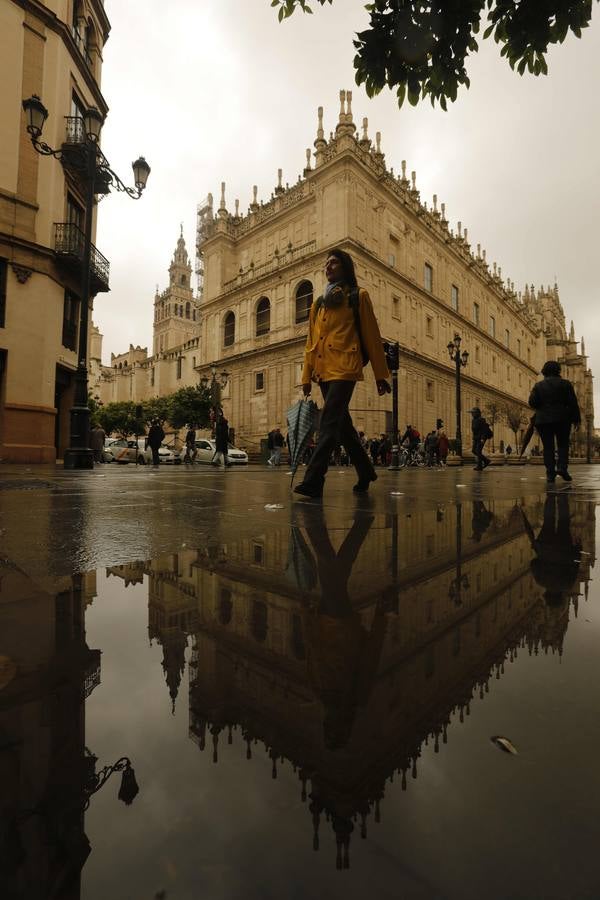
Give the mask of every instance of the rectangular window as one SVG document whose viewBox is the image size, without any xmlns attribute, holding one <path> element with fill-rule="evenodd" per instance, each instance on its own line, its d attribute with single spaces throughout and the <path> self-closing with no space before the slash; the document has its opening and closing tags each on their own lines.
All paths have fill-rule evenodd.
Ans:
<svg viewBox="0 0 600 900">
<path fill-rule="evenodd" d="M 472 315 L 474 324 L 479 327 L 480 321 L 480 308 L 478 303 L 474 302 L 473 305 L 473 313 Z"/>
<path fill-rule="evenodd" d="M 489 333 L 494 339 L 496 335 L 496 322 L 494 316 L 490 315 L 489 318 Z"/>
<path fill-rule="evenodd" d="M 495 374 L 496 370 L 496 356 L 494 355 L 492 355 L 492 370 Z"/>
<path fill-rule="evenodd" d="M 433 290 L 433 268 L 429 263 L 425 263 L 424 268 L 424 284 L 425 290 L 431 293 Z"/>
<path fill-rule="evenodd" d="M 63 307 L 62 340 L 62 345 L 66 348 L 75 351 L 77 348 L 77 339 L 79 312 L 79 298 L 69 290 L 65 290 L 64 296 Z"/>
<path fill-rule="evenodd" d="M 510 349 L 510 333 L 509 329 L 505 329 L 505 346 Z"/>
<path fill-rule="evenodd" d="M 182 357 L 177 357 L 176 377 L 178 380 L 181 379 L 182 375 Z"/>
<path fill-rule="evenodd" d="M 151 386 L 154 387 L 155 383 L 155 370 L 153 366 L 151 369 L 151 379 L 150 377 Z"/>
<path fill-rule="evenodd" d="M 255 372 L 255 391 L 264 391 L 264 372 Z"/>
<path fill-rule="evenodd" d="M 79 203 L 74 198 L 71 194 L 67 194 L 67 221 L 70 225 L 74 225 L 82 231 L 84 230 L 84 214 L 83 209 Z"/>
<path fill-rule="evenodd" d="M 458 311 L 459 305 L 459 288 L 455 285 L 451 285 L 451 305 L 453 310 Z"/>
<path fill-rule="evenodd" d="M 426 381 L 426 400 L 432 402 L 434 401 L 434 385 L 433 381 Z"/>
<path fill-rule="evenodd" d="M 264 549 L 262 545 L 258 543 L 254 543 L 253 548 L 253 560 L 255 564 L 259 565 L 263 565 L 264 555 Z"/>
<path fill-rule="evenodd" d="M 517 354 L 520 358 L 521 354 L 521 343 L 520 339 L 517 339 Z"/>
<path fill-rule="evenodd" d="M 8 262 L 4 259 L 0 259 L 0 327 L 5 327 L 6 302 Z"/>
<path fill-rule="evenodd" d="M 391 267 L 395 267 L 396 263 L 396 257 L 394 253 L 389 253 L 388 256 L 388 262 Z"/>
<path fill-rule="evenodd" d="M 393 295 L 392 300 L 392 317 L 401 320 L 401 302 L 399 297 Z"/>
<path fill-rule="evenodd" d="M 433 337 L 433 321 L 432 317 L 428 316 L 426 316 L 426 332 L 427 336 L 429 336 Z"/>
<path fill-rule="evenodd" d="M 480 361 L 480 346 L 476 344 L 475 351 L 475 360 L 478 364 Z"/>
</svg>

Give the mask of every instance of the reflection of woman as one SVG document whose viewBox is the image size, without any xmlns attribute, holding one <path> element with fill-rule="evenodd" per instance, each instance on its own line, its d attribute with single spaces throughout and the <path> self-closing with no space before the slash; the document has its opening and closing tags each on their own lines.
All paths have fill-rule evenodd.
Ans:
<svg viewBox="0 0 600 900">
<path fill-rule="evenodd" d="M 543 524 L 536 539 L 530 524 L 522 509 L 525 526 L 536 554 L 530 565 L 531 571 L 537 583 L 544 588 L 544 597 L 548 606 L 557 606 L 563 604 L 568 593 L 573 589 L 579 570 L 579 555 L 581 547 L 580 541 L 573 541 L 570 528 L 569 496 L 564 493 L 552 493 L 547 495 L 544 507 Z"/>
<path fill-rule="evenodd" d="M 348 582 L 354 562 L 373 522 L 373 516 L 358 515 L 337 553 L 332 545 L 321 507 L 304 509 L 304 525 L 315 555 L 322 596 L 316 609 L 307 614 L 305 625 L 309 675 L 316 693 L 324 705 L 324 742 L 329 749 L 338 749 L 348 742 L 358 705 L 366 702 L 376 670 L 382 646 L 385 622 L 382 603 L 378 604 L 370 632 L 363 626 L 360 616 L 353 608 L 348 592 Z"/>
</svg>

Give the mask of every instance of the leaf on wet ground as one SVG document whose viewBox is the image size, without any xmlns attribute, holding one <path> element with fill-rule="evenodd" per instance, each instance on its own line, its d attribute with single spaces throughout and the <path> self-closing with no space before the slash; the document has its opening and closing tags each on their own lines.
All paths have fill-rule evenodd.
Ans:
<svg viewBox="0 0 600 900">
<path fill-rule="evenodd" d="M 275 510 L 284 509 L 284 505 L 282 504 L 266 504 L 264 507 L 265 510 L 270 510 L 268 511 Z"/>
<path fill-rule="evenodd" d="M 404 492 L 393 491 L 389 493 L 392 496 L 404 496 Z"/>
<path fill-rule="evenodd" d="M 518 751 L 512 742 L 507 738 L 499 735 L 495 735 L 490 738 L 491 742 L 495 744 L 498 748 L 509 754 L 518 755 Z"/>
</svg>

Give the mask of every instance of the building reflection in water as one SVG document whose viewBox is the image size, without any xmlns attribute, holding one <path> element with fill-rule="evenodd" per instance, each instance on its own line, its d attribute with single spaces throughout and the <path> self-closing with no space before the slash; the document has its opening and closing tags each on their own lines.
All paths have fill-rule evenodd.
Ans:
<svg viewBox="0 0 600 900">
<path fill-rule="evenodd" d="M 343 512 L 323 511 L 320 506 L 294 504 L 290 526 L 250 539 L 220 543 L 216 535 L 210 546 L 108 571 L 130 582 L 149 576 L 149 638 L 162 644 L 165 679 L 174 705 L 185 668 L 185 651 L 190 641 L 189 736 L 218 763 L 220 740 L 241 737 L 249 761 L 257 751 L 269 754 L 274 779 L 284 760 L 294 767 L 312 824 L 315 850 L 323 827 L 334 829 L 338 868 L 348 867 L 350 838 L 356 829 L 365 838 L 369 819 L 378 820 L 387 783 L 398 776 L 404 790 L 410 777 L 416 778 L 422 746 L 432 740 L 436 753 L 447 740 L 449 725 L 468 717 L 473 699 L 483 697 L 520 651 L 561 653 L 571 608 L 576 616 L 581 584 L 587 588 L 595 545 L 594 506 L 571 497 L 565 492 L 527 503 L 471 501 L 432 511 L 375 515 L 360 509 L 349 529 Z"/>
<path fill-rule="evenodd" d="M 128 758 L 96 772 L 97 758 L 85 747 L 85 701 L 100 681 L 100 651 L 90 649 L 86 643 L 84 619 L 86 608 L 96 596 L 96 573 L 49 579 L 38 586 L 6 559 L 0 563 L 0 897 L 5 898 L 79 898 L 81 872 L 91 849 L 84 830 L 84 812 L 91 798 L 115 770 L 124 773 L 119 796 L 129 804 L 138 790 Z"/>
</svg>

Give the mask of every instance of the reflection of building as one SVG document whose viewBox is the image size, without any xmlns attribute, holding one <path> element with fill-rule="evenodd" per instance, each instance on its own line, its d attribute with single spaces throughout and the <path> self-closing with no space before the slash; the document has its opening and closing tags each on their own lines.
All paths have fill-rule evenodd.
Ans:
<svg viewBox="0 0 600 900">
<path fill-rule="evenodd" d="M 69 410 L 73 403 L 73 377 L 77 363 L 80 293 L 84 219 L 84 187 L 79 176 L 67 173 L 57 160 L 39 157 L 30 142 L 20 102 L 34 94 L 40 95 L 50 114 L 44 130 L 44 140 L 54 147 L 69 147 L 83 140 L 83 111 L 93 105 L 105 116 L 108 108 L 100 89 L 102 54 L 110 27 L 102 0 L 74 0 L 68 3 L 28 3 L 0 0 L 2 51 L 0 55 L 0 81 L 2 85 L 0 161 L 0 457 L 5 461 L 53 462 L 67 446 L 69 431 Z M 109 263 L 95 246 L 92 251 L 92 295 L 108 290 Z"/>
<path fill-rule="evenodd" d="M 100 680 L 100 651 L 88 649 L 85 638 L 84 619 L 85 606 L 95 597 L 95 578 L 88 575 L 57 579 L 51 592 L 37 588 L 19 570 L 3 565 L 0 604 L 0 660 L 11 663 L 12 679 L 0 681 L 0 894 L 4 897 L 79 897 L 79 876 L 90 849 L 83 825 L 83 792 L 94 772 L 94 758 L 85 749 L 85 700 Z"/>
<path fill-rule="evenodd" d="M 294 522 L 293 540 L 286 530 L 163 558 L 145 567 L 150 580 L 149 633 L 163 643 L 168 686 L 172 697 L 184 667 L 187 638 L 193 635 L 190 681 L 190 736 L 218 762 L 220 742 L 241 734 L 249 759 L 259 744 L 271 760 L 274 778 L 280 763 L 287 760 L 295 766 L 312 819 L 316 844 L 327 819 L 335 832 L 339 865 L 344 866 L 353 827 L 365 832 L 370 817 L 377 818 L 388 780 L 398 774 L 404 787 L 416 774 L 423 743 L 432 740 L 436 750 L 447 740 L 449 727 L 468 716 L 473 699 L 484 695 L 518 653 L 561 652 L 572 603 L 576 611 L 580 584 L 588 581 L 595 556 L 583 555 L 562 604 L 549 606 L 532 572 L 532 544 L 519 508 L 507 501 L 496 501 L 485 508 L 477 501 L 412 514 L 410 529 L 399 530 L 393 516 L 375 516 L 353 565 L 348 585 L 353 615 L 336 620 L 334 610 L 326 611 L 316 577 L 318 554 L 312 539 L 318 510 Z M 592 555 L 595 544 L 595 518 L 588 504 L 569 499 L 573 534 Z M 327 526 L 337 549 L 349 531 L 342 515 L 331 510 Z M 543 502 L 537 501 L 527 508 L 528 521 L 537 535 L 542 522 Z M 463 578 L 459 604 L 454 589 L 458 567 Z"/>
<path fill-rule="evenodd" d="M 593 416 L 591 377 L 583 344 L 579 353 L 573 327 L 568 334 L 557 285 L 515 291 L 514 284 L 469 243 L 467 229 L 450 230 L 443 205 L 422 203 L 415 179 L 407 180 L 404 162 L 400 176 L 387 166 L 378 134 L 374 144 L 368 136 L 366 118 L 360 136 L 353 120 L 350 92 L 341 92 L 341 109 L 334 131 L 327 141 L 320 113 L 313 157 L 308 151 L 303 175 L 291 187 L 279 181 L 267 203 L 258 202 L 255 190 L 247 215 L 227 208 L 224 183 L 216 210 L 211 194 L 198 211 L 198 271 L 201 276 L 200 317 L 189 335 L 177 337 L 176 320 L 155 319 L 153 357 L 140 362 L 133 381 L 121 371 L 114 372 L 102 392 L 103 399 L 142 398 L 194 383 L 214 365 L 232 373 L 224 399 L 224 412 L 245 444 L 259 439 L 274 425 L 285 426 L 285 409 L 297 397 L 309 307 L 323 287 L 323 261 L 330 248 L 342 244 L 355 258 L 359 281 L 371 294 L 384 336 L 401 342 L 400 421 L 416 423 L 422 432 L 432 427 L 439 416 L 450 423 L 454 416 L 454 378 L 446 346 L 458 330 L 471 357 L 463 375 L 463 433 L 469 433 L 469 407 L 509 403 L 526 410 L 528 395 L 546 357 L 566 362 L 566 376 L 574 380 L 584 416 Z M 359 385 L 353 399 L 353 421 L 368 434 L 391 430 L 390 400 L 376 398 L 369 372 L 366 385 Z M 515 443 L 506 423 L 496 424 L 496 440 Z M 133 395 L 127 393 L 130 382 L 135 385 Z"/>
</svg>

